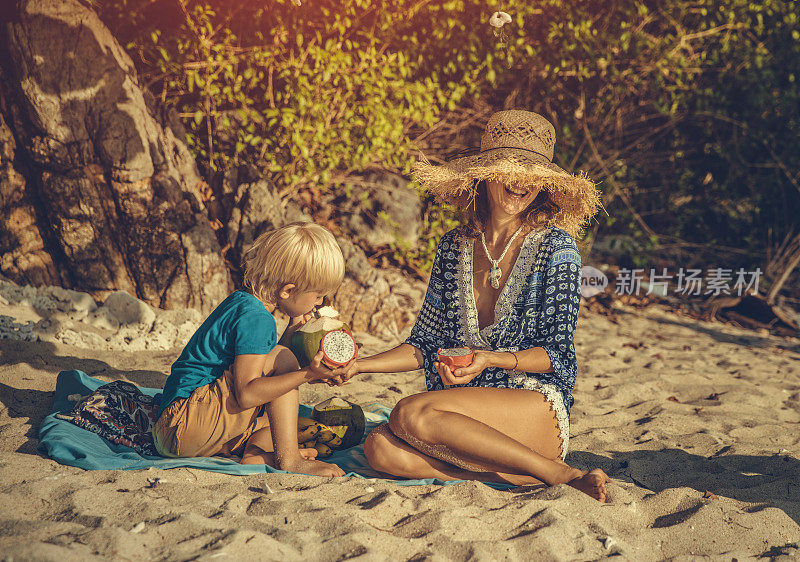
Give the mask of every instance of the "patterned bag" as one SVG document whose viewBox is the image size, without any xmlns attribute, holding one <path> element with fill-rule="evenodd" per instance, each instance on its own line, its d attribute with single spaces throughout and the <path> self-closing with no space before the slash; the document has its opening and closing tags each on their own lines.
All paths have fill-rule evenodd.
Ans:
<svg viewBox="0 0 800 562">
<path fill-rule="evenodd" d="M 69 421 L 80 427 L 98 434 L 109 441 L 132 448 L 140 454 L 148 456 L 158 456 L 152 437 L 152 426 L 156 422 L 159 408 L 159 401 L 153 397 L 142 393 L 134 384 L 124 381 L 114 381 L 98 388 L 91 394 L 78 401 L 69 414 L 57 414 L 58 418 Z"/>
</svg>

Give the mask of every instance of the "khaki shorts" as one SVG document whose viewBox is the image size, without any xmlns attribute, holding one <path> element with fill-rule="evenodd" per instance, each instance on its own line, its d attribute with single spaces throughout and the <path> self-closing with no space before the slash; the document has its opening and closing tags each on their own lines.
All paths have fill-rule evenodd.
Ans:
<svg viewBox="0 0 800 562">
<path fill-rule="evenodd" d="M 224 374 L 212 383 L 195 389 L 189 397 L 176 399 L 164 410 L 155 424 L 152 431 L 156 449 L 164 457 L 205 457 L 219 455 L 228 457 L 233 456 L 241 457 L 247 441 L 256 427 L 258 416 L 263 408 L 259 407 L 243 410 L 237 407 L 233 392 L 233 379 L 231 370 L 226 370 Z"/>
</svg>

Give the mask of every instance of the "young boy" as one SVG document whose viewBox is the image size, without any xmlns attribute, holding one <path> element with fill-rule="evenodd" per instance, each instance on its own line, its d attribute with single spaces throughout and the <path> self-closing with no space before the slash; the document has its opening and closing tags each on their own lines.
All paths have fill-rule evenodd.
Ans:
<svg viewBox="0 0 800 562">
<path fill-rule="evenodd" d="M 288 347 L 293 333 L 309 319 L 318 305 L 341 284 L 344 274 L 344 260 L 340 249 L 331 233 L 321 226 L 311 223 L 293 223 L 259 236 L 245 255 L 244 290 L 234 291 L 209 316 L 198 329 L 173 365 L 165 385 L 159 417 L 153 428 L 154 444 L 161 455 L 172 457 L 191 457 L 220 455 L 241 457 L 241 464 L 267 464 L 283 470 L 326 476 L 344 476 L 339 466 L 315 460 L 316 450 L 300 449 L 297 442 L 298 388 L 304 382 L 325 382 L 332 372 L 320 364 L 321 352 L 308 368 L 300 369 L 297 360 Z M 291 317 L 289 324 L 279 342 L 273 312 L 277 308 Z"/>
</svg>

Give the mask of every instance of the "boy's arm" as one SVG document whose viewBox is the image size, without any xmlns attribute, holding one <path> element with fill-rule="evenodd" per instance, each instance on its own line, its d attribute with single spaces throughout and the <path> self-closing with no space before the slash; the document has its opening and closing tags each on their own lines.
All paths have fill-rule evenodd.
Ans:
<svg viewBox="0 0 800 562">
<path fill-rule="evenodd" d="M 264 371 L 273 372 L 276 368 L 280 370 L 281 365 L 297 367 L 296 359 L 289 349 L 278 347 L 273 354 L 266 355 L 256 354 L 245 354 L 236 356 L 232 367 L 233 372 L 234 390 L 237 403 L 241 409 L 248 409 L 263 405 L 307 382 L 311 382 L 331 376 L 328 371 L 320 367 L 322 352 L 313 359 L 310 368 L 289 371 L 284 373 L 270 376 L 263 376 Z"/>
</svg>

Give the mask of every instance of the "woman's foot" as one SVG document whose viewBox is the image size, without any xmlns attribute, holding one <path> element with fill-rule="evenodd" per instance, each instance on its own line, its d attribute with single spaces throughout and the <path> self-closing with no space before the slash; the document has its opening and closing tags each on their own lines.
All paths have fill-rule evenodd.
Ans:
<svg viewBox="0 0 800 562">
<path fill-rule="evenodd" d="M 345 472 L 341 468 L 334 464 L 324 462 L 305 458 L 302 455 L 297 457 L 279 462 L 281 470 L 285 470 L 290 472 L 316 475 L 328 477 L 339 476 L 344 476 Z"/>
<path fill-rule="evenodd" d="M 585 473 L 581 473 L 577 471 L 581 475 L 566 482 L 569 485 L 604 503 L 606 500 L 607 494 L 605 485 L 608 480 L 608 476 L 601 469 L 597 468 Z"/>
</svg>

